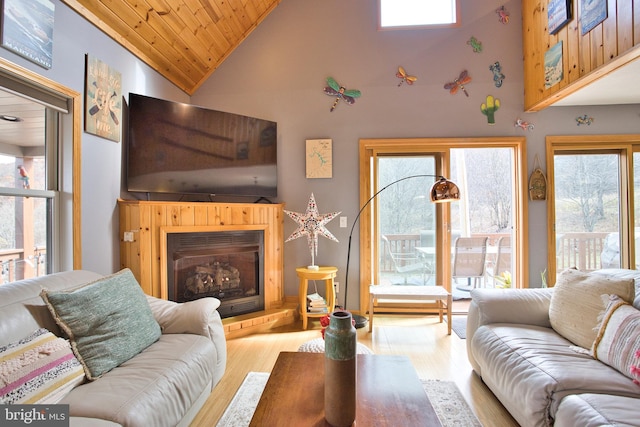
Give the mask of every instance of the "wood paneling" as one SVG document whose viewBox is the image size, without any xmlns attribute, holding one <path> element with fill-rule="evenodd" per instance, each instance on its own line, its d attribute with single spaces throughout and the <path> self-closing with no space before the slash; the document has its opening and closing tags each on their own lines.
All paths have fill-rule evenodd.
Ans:
<svg viewBox="0 0 640 427">
<path fill-rule="evenodd" d="M 579 22 L 579 17 L 582 12 L 579 0 L 573 0 L 573 16 L 570 22 L 554 35 L 549 35 L 548 30 L 547 0 L 522 0 L 523 28 L 523 44 L 525 92 L 525 111 L 538 111 L 575 92 L 601 77 L 640 57 L 640 0 L 608 0 L 607 18 L 583 36 Z M 563 60 L 564 72 L 562 80 L 552 87 L 545 88 L 544 69 L 545 53 L 559 41 L 563 41 Z"/>
<path fill-rule="evenodd" d="M 191 95 L 210 75 L 280 2 L 281 0 L 88 0 L 63 0 L 67 5 L 103 31 L 185 92 Z"/>
<path fill-rule="evenodd" d="M 162 234 L 173 227 L 185 227 L 193 230 L 214 231 L 252 229 L 259 228 L 264 230 L 265 302 L 265 311 L 284 306 L 283 257 L 283 204 L 201 203 L 129 201 L 120 200 L 120 252 L 121 268 L 129 267 L 146 294 L 166 299 L 166 289 L 162 289 Z M 133 232 L 133 242 L 124 242 L 124 232 Z"/>
</svg>

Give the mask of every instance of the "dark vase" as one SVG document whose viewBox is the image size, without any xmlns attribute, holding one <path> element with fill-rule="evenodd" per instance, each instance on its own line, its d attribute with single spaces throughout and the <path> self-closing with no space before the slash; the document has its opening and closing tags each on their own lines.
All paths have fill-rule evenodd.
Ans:
<svg viewBox="0 0 640 427">
<path fill-rule="evenodd" d="M 346 311 L 336 311 L 330 314 L 330 322 L 325 332 L 325 369 L 324 402 L 325 418 L 328 423 L 335 427 L 348 427 L 354 424 L 356 408 L 356 330 L 352 323 L 352 314 Z"/>
</svg>

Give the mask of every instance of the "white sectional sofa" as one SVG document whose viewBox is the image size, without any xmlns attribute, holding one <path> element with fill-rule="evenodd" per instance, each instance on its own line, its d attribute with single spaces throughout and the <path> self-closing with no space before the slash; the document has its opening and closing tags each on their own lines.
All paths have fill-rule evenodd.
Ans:
<svg viewBox="0 0 640 427">
<path fill-rule="evenodd" d="M 106 276 L 87 271 L 68 271 L 47 276 L 0 285 L 0 362 L 15 354 L 14 360 L 24 360 L 20 353 L 30 354 L 36 366 L 0 366 L 1 370 L 15 378 L 25 378 L 25 384 L 0 378 L 0 389 L 16 388 L 0 397 L 1 403 L 69 404 L 70 426 L 98 426 L 161 427 L 188 426 L 205 402 L 214 386 L 220 381 L 226 366 L 226 342 L 220 317 L 217 311 L 219 301 L 211 297 L 181 304 L 145 296 L 129 270 Z M 93 335 L 97 351 L 81 351 L 83 357 L 74 358 L 69 343 L 60 339 L 68 336 L 45 303 L 47 299 L 56 304 L 56 316 L 64 319 L 78 343 L 86 336 Z M 146 316 L 151 332 L 150 338 L 122 341 L 133 328 L 137 332 L 140 319 Z M 110 322 L 122 315 L 121 308 L 128 305 L 134 308 L 133 314 L 117 327 L 110 327 Z M 38 359 L 58 354 L 50 363 L 60 365 L 41 376 L 42 364 Z M 100 295 L 93 291 L 89 299 L 76 298 L 77 289 L 95 289 L 98 284 L 102 289 Z M 63 309 L 65 300 L 79 316 L 75 325 Z M 123 298 L 119 286 L 124 284 L 130 294 Z M 124 356 L 110 360 L 110 356 L 122 350 Z M 32 344 L 29 337 L 34 337 L 34 330 L 40 343 Z M 34 345 L 45 350 L 28 353 Z M 92 357 L 98 355 L 100 363 L 93 363 Z M 137 299 L 137 305 L 130 304 L 130 299 Z M 42 382 L 48 383 L 46 390 L 40 386 Z M 117 366 L 101 368 L 104 363 Z M 115 277 L 120 283 L 108 283 Z M 87 380 L 91 373 L 96 379 Z M 37 382 L 30 380 L 36 374 Z"/>
<path fill-rule="evenodd" d="M 629 372 L 629 360 L 623 363 L 607 360 L 603 347 L 608 344 L 617 357 L 640 349 L 640 285 L 640 271 L 615 269 L 599 271 L 587 274 L 575 270 L 562 273 L 555 288 L 543 289 L 476 289 L 471 292 L 472 301 L 469 311 L 467 327 L 467 344 L 468 356 L 474 370 L 521 426 L 553 426 L 561 427 L 574 426 L 640 426 L 640 385 Z M 625 320 L 631 320 L 625 328 L 625 336 L 615 345 L 626 346 L 623 350 L 615 349 L 607 337 L 616 335 L 614 318 L 620 318 L 624 306 Z M 622 294 L 631 305 L 621 303 L 618 297 L 600 298 L 597 313 L 593 296 L 602 292 L 606 295 Z M 598 316 L 604 312 L 608 306 L 604 319 Z M 594 357 L 594 349 L 601 351 Z M 596 338 L 591 338 L 591 329 Z"/>
</svg>

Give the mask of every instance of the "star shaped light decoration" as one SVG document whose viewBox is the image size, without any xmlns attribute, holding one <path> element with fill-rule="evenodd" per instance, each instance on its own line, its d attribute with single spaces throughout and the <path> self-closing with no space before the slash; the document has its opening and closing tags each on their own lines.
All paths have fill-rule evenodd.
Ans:
<svg viewBox="0 0 640 427">
<path fill-rule="evenodd" d="M 312 193 L 309 199 L 305 214 L 285 210 L 284 212 L 298 224 L 298 228 L 287 238 L 285 243 L 306 235 L 309 249 L 311 253 L 312 261 L 312 265 L 315 265 L 315 258 L 318 248 L 318 234 L 333 241 L 338 242 L 338 239 L 324 226 L 342 212 L 336 212 L 325 214 L 319 214 L 317 205 L 313 193 Z"/>
</svg>

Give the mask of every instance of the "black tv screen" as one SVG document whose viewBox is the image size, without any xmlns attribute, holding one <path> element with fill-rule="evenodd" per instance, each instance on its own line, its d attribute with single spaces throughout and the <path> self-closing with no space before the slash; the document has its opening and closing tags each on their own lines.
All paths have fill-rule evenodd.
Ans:
<svg viewBox="0 0 640 427">
<path fill-rule="evenodd" d="M 127 159 L 127 189 L 131 192 L 193 194 L 277 197 L 277 126 L 276 122 L 208 109 L 187 104 L 173 102 L 136 94 L 129 93 L 129 125 Z"/>
</svg>

